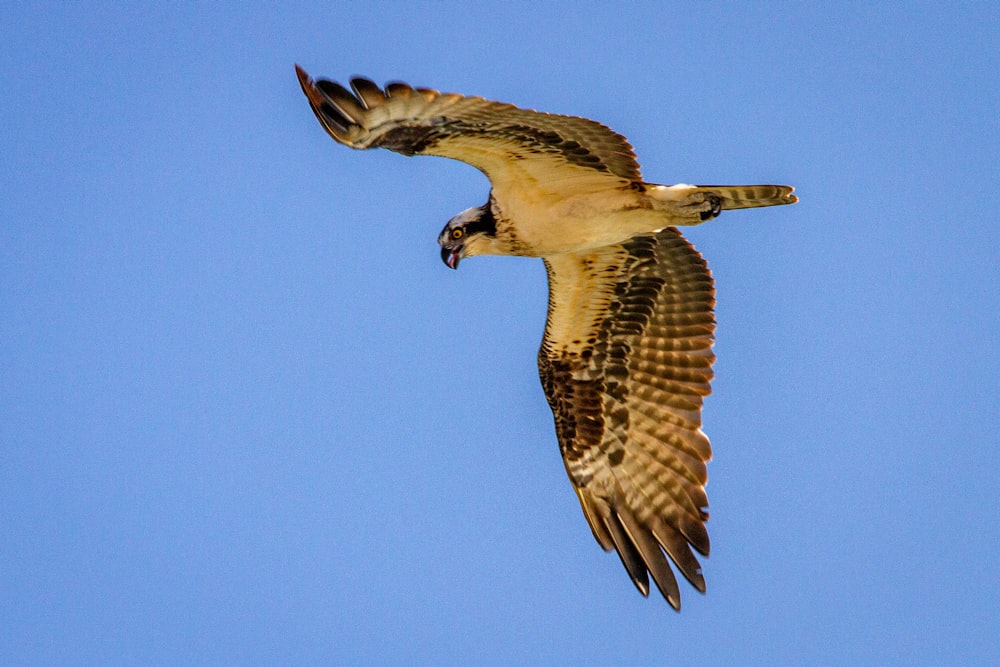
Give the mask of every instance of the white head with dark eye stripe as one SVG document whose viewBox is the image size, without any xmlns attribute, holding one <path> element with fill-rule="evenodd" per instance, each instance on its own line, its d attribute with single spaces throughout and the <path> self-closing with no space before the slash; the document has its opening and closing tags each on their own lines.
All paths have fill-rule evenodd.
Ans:
<svg viewBox="0 0 1000 667">
<path fill-rule="evenodd" d="M 465 257 L 486 254 L 491 254 L 491 247 L 496 238 L 496 221 L 489 203 L 485 205 L 468 209 L 452 218 L 445 226 L 438 238 L 442 259 L 449 268 L 457 269 L 460 260 Z"/>
</svg>

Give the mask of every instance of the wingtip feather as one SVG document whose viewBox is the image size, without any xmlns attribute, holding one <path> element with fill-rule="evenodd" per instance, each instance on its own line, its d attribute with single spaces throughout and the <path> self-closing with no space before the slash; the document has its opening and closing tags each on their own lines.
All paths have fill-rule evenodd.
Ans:
<svg viewBox="0 0 1000 667">
<path fill-rule="evenodd" d="M 680 611 L 681 602 L 679 586 L 667 559 L 655 538 L 646 527 L 640 526 L 635 517 L 630 512 L 619 512 L 618 516 L 629 538 L 639 553 L 645 566 L 665 600 L 677 611 Z"/>
<path fill-rule="evenodd" d="M 617 515 L 609 510 L 602 518 L 603 523 L 613 540 L 617 554 L 635 586 L 644 597 L 649 597 L 649 580 L 647 566 L 638 548 L 629 536 L 626 529 Z"/>
<path fill-rule="evenodd" d="M 364 77 L 353 77 L 350 81 L 350 85 L 356 96 L 368 110 L 385 103 L 387 98 L 384 92 L 371 80 Z"/>
<path fill-rule="evenodd" d="M 323 103 L 322 95 L 316 87 L 314 81 L 306 71 L 299 65 L 295 63 L 295 69 L 299 83 L 304 93 L 314 108 Z"/>
</svg>

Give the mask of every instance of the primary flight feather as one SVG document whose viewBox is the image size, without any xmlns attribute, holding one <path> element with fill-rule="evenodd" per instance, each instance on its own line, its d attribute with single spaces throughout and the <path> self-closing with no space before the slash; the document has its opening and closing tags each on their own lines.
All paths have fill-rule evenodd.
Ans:
<svg viewBox="0 0 1000 667">
<path fill-rule="evenodd" d="M 705 592 L 705 580 L 693 550 L 708 556 L 706 468 L 712 449 L 701 427 L 701 407 L 713 377 L 714 285 L 705 262 L 675 227 L 703 223 L 725 210 L 795 203 L 793 187 L 778 185 L 724 186 L 659 185 L 643 182 L 632 147 L 623 136 L 592 120 L 521 109 L 508 104 L 394 83 L 381 88 L 365 78 L 352 78 L 350 91 L 332 80 L 314 81 L 296 65 L 299 81 L 318 120 L 335 141 L 356 149 L 385 148 L 406 155 L 435 155 L 463 161 L 485 172 L 492 186 L 487 202 L 451 218 L 438 237 L 443 261 L 453 269 L 466 257 L 485 254 L 541 257 L 549 279 L 548 315 L 538 360 L 541 381 L 554 416 L 556 433 L 565 466 L 595 539 L 606 550 L 615 550 L 640 593 L 648 596 L 650 576 L 671 607 L 680 610 L 680 590 L 667 558 L 698 591 Z"/>
</svg>

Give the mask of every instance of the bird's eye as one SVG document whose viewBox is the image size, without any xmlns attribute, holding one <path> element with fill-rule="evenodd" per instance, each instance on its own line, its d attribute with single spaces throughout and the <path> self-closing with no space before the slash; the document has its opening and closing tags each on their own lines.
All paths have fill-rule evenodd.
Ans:
<svg viewBox="0 0 1000 667">
<path fill-rule="evenodd" d="M 451 231 L 450 235 L 452 240 L 457 240 L 461 239 L 464 235 L 464 230 L 461 228 L 456 228 Z"/>
</svg>

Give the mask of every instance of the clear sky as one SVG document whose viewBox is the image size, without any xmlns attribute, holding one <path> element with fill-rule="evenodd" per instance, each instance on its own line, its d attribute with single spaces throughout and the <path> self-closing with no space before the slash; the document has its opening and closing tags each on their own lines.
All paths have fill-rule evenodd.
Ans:
<svg viewBox="0 0 1000 667">
<path fill-rule="evenodd" d="M 908 664 L 1000 663 L 1000 223 L 1000 48 L 1000 14 L 995 3 L 677 3 L 620 5 L 577 1 L 560 3 L 266 3 L 1 3 L 0 8 L 0 508 L 0 662 L 7 664 Z M 545 276 L 539 260 L 476 257 L 452 273 L 441 263 L 435 238 L 448 217 L 485 201 L 489 183 L 475 169 L 445 160 L 349 150 L 329 140 L 315 120 L 293 74 L 296 61 L 317 77 L 397 80 L 601 120 L 631 139 L 648 180 L 664 183 L 788 183 L 802 196 L 797 206 L 730 213 L 688 232 L 718 280 L 717 378 L 704 415 L 716 456 L 709 466 L 712 556 L 704 562 L 708 594 L 683 588 L 683 612 L 637 594 L 616 557 L 598 549 L 566 478 L 534 361 L 545 317 Z"/>
</svg>

